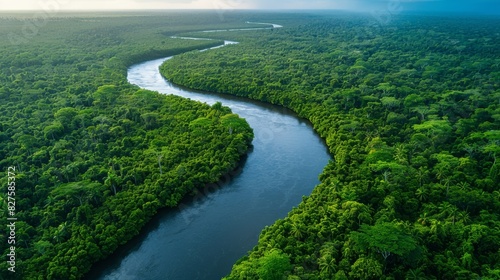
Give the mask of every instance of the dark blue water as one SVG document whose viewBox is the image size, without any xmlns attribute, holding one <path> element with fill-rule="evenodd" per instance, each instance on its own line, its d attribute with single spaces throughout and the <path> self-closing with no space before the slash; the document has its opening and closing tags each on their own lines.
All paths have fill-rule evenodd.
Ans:
<svg viewBox="0 0 500 280">
<path fill-rule="evenodd" d="M 219 101 L 249 122 L 255 133 L 254 146 L 240 170 L 220 186 L 213 185 L 210 190 L 195 197 L 186 199 L 178 208 L 159 213 L 140 235 L 105 261 L 95 266 L 88 279 L 141 279 L 208 280 L 221 278 L 229 273 L 234 263 L 257 244 L 259 234 L 266 225 L 271 225 L 275 220 L 285 217 L 290 210 L 301 202 L 302 196 L 310 194 L 315 185 L 319 183 L 318 176 L 330 158 L 324 143 L 314 132 L 311 126 L 290 111 L 262 103 L 225 95 L 202 93 L 179 88 L 166 81 L 159 73 L 158 68 L 166 59 L 160 59 L 137 64 L 129 69 L 128 76 L 129 82 L 144 88 L 167 94 L 173 94 L 211 104 Z"/>
</svg>

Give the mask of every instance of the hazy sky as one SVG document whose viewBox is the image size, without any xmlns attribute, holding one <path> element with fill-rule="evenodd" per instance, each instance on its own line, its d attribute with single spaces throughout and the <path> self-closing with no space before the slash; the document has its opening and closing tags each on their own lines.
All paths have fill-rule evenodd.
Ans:
<svg viewBox="0 0 500 280">
<path fill-rule="evenodd" d="M 56 10 L 86 10 L 91 9 L 95 10 L 120 9 L 345 9 L 366 11 L 381 10 L 387 10 L 410 11 L 415 10 L 424 11 L 449 11 L 453 12 L 468 11 L 482 11 L 492 13 L 500 13 L 500 0 L 0 0 L 0 10 L 39 10 L 43 9 Z"/>
</svg>

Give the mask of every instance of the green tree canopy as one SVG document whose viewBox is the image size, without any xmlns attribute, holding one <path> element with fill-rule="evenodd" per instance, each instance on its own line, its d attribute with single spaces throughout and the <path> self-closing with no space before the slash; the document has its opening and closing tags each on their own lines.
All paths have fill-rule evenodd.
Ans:
<svg viewBox="0 0 500 280">
<path fill-rule="evenodd" d="M 417 248 L 417 242 L 411 235 L 407 234 L 399 228 L 394 223 L 382 223 L 371 226 L 365 224 L 361 225 L 360 230 L 351 233 L 351 238 L 355 243 L 358 249 L 362 251 L 371 250 L 380 253 L 385 260 L 392 254 L 404 257 Z"/>
<path fill-rule="evenodd" d="M 290 258 L 279 250 L 275 249 L 266 253 L 259 261 L 259 268 L 257 269 L 257 273 L 262 280 L 281 280 L 286 279 L 286 273 L 290 271 L 292 267 L 290 263 Z"/>
</svg>

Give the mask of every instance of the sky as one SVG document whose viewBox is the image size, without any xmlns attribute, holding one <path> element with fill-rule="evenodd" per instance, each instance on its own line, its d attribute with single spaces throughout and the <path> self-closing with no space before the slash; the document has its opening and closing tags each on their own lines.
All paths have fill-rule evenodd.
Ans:
<svg viewBox="0 0 500 280">
<path fill-rule="evenodd" d="M 108 10 L 117 9 L 121 10 L 128 9 L 226 9 L 230 10 L 237 9 L 335 9 L 364 11 L 368 12 L 378 10 L 385 10 L 391 12 L 418 11 L 438 11 L 461 12 L 479 12 L 500 14 L 500 0 L 16 0 L 0 0 L 0 11 L 9 10 L 47 10 L 51 11 L 58 10 Z"/>
</svg>

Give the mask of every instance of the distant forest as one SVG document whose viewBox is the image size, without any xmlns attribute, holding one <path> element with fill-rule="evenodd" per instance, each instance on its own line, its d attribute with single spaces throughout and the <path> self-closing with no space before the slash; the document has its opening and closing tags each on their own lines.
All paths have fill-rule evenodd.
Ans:
<svg viewBox="0 0 500 280">
<path fill-rule="evenodd" d="M 273 20 L 285 28 L 251 33 L 223 34 L 228 38 L 242 43 L 202 54 L 193 52 L 180 55 L 166 63 L 161 72 L 174 82 L 188 87 L 243 96 L 285 106 L 311 121 L 315 129 L 326 141 L 333 159 L 320 176 L 321 184 L 283 219 L 268 227 L 261 234 L 259 244 L 236 264 L 228 279 L 500 279 L 500 105 L 500 18 L 490 18 L 431 16 L 392 16 L 390 22 L 380 23 L 369 15 L 336 13 L 314 17 L 299 16 Z"/>
</svg>

